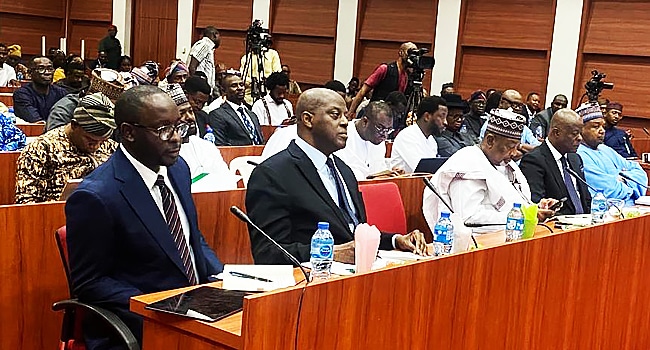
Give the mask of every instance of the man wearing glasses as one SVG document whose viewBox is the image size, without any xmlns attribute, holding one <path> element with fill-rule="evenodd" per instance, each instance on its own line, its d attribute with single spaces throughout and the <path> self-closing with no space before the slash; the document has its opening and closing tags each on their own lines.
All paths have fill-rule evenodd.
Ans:
<svg viewBox="0 0 650 350">
<path fill-rule="evenodd" d="M 463 113 L 467 110 L 468 106 L 459 94 L 446 94 L 441 97 L 446 101 L 448 110 L 447 119 L 447 127 L 442 131 L 440 136 L 435 137 L 438 147 L 438 155 L 441 157 L 449 157 L 460 149 L 474 144 L 467 132 L 462 133 L 461 129 L 464 124 L 465 118 Z"/>
<path fill-rule="evenodd" d="M 343 160 L 352 170 L 355 176 L 358 181 L 366 179 L 369 175 L 384 171 L 389 169 L 385 157 L 386 150 L 385 141 L 387 137 L 392 131 L 393 120 L 392 111 L 389 105 L 382 101 L 374 101 L 367 106 L 365 115 L 359 119 L 350 122 L 347 129 L 347 140 L 344 148 L 333 153 Z"/>
<path fill-rule="evenodd" d="M 14 109 L 16 117 L 28 122 L 33 122 L 46 121 L 50 110 L 55 103 L 66 95 L 67 91 L 63 88 L 52 84 L 54 68 L 50 59 L 46 57 L 35 57 L 30 62 L 29 67 L 32 78 L 32 82 L 26 84 L 15 91 L 13 96 L 14 102 Z"/>
<path fill-rule="evenodd" d="M 140 342 L 142 333 L 142 319 L 129 311 L 129 298 L 136 295 L 189 286 L 209 282 L 208 277 L 222 271 L 222 264 L 208 246 L 198 228 L 197 214 L 190 191 L 190 172 L 186 163 L 179 155 L 182 139 L 188 133 L 188 124 L 183 122 L 176 104 L 165 92 L 154 86 L 138 86 L 127 91 L 116 101 L 115 120 L 121 135 L 121 144 L 112 157 L 83 181 L 66 203 L 67 239 L 72 282 L 74 293 L 81 301 L 105 308 L 113 312 L 124 321 Z M 84 330 L 88 348 L 112 348 L 111 340 L 87 324 Z"/>
</svg>

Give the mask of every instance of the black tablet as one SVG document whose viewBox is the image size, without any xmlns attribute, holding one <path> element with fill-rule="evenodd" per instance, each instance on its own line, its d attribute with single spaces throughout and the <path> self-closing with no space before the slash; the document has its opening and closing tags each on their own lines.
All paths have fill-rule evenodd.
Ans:
<svg viewBox="0 0 650 350">
<path fill-rule="evenodd" d="M 428 173 L 432 174 L 436 173 L 439 168 L 445 163 L 448 157 L 437 157 L 435 158 L 422 158 L 419 162 L 414 172 L 417 173 Z"/>
<path fill-rule="evenodd" d="M 146 309 L 164 312 L 209 322 L 214 322 L 231 315 L 242 310 L 244 296 L 250 294 L 245 292 L 227 290 L 205 286 L 203 286 L 153 303 L 146 306 Z"/>
</svg>

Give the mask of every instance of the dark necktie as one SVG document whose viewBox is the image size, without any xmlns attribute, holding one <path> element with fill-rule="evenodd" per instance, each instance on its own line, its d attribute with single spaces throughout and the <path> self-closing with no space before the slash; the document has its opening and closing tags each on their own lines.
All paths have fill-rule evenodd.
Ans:
<svg viewBox="0 0 650 350">
<path fill-rule="evenodd" d="M 245 126 L 248 131 L 250 137 L 254 144 L 257 145 L 261 144 L 261 141 L 258 136 L 254 126 L 253 123 L 245 112 L 243 107 L 238 107 L 238 111 L 242 117 Z"/>
<path fill-rule="evenodd" d="M 575 214 L 583 214 L 584 212 L 582 205 L 570 176 L 568 170 L 567 171 L 568 166 L 566 158 L 563 155 L 561 158 L 561 161 L 563 169 L 563 173 L 564 183 L 567 189 L 570 198 L 576 210 Z"/>
<path fill-rule="evenodd" d="M 197 279 L 193 267 L 190 255 L 190 249 L 183 233 L 179 214 L 175 202 L 174 198 L 170 190 L 165 183 L 163 175 L 158 175 L 155 185 L 159 188 L 162 197 L 163 209 L 165 214 L 166 222 L 169 227 L 171 233 L 176 246 L 179 252 L 190 285 L 197 285 Z"/>
<path fill-rule="evenodd" d="M 351 205 L 348 201 L 342 179 L 339 176 L 334 165 L 332 158 L 328 157 L 326 163 L 328 167 L 330 173 L 335 181 L 338 197 L 339 206 L 347 220 L 348 224 L 352 224 L 355 229 L 359 225 L 359 221 L 353 211 Z"/>
</svg>

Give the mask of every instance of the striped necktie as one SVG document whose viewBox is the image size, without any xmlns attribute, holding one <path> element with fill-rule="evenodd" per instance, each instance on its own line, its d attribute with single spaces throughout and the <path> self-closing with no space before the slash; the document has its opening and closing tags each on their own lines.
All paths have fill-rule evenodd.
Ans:
<svg viewBox="0 0 650 350">
<path fill-rule="evenodd" d="M 256 131 L 252 121 L 249 117 L 247 113 L 244 112 L 244 108 L 239 106 L 238 111 L 241 115 L 245 126 L 254 145 L 259 145 L 262 143 Z"/>
<path fill-rule="evenodd" d="M 169 228 L 176 246 L 179 252 L 187 278 L 191 285 L 197 285 L 197 280 L 192 263 L 189 247 L 182 230 L 180 218 L 173 195 L 165 183 L 163 175 L 158 175 L 155 185 L 159 188 L 162 198 L 164 214 L 165 214 L 166 222 Z"/>
<path fill-rule="evenodd" d="M 335 182 L 338 198 L 339 206 L 348 224 L 351 225 L 351 230 L 353 233 L 355 228 L 359 225 L 359 221 L 356 216 L 348 200 L 343 182 L 337 171 L 332 159 L 333 158 L 328 157 L 326 163 L 328 167 L 330 173 Z"/>
</svg>

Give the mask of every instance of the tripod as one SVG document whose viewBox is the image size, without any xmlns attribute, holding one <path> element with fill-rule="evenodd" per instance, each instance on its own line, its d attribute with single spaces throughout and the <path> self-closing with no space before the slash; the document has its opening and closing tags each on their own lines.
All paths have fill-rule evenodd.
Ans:
<svg viewBox="0 0 650 350">
<path fill-rule="evenodd" d="M 265 78 L 264 67 L 263 63 L 265 58 L 263 54 L 263 47 L 259 46 L 259 47 L 247 44 L 246 57 L 244 67 L 242 73 L 242 77 L 246 85 L 247 79 L 250 78 L 250 93 L 254 102 L 267 94 L 267 92 L 264 84 Z M 253 62 L 256 62 L 257 66 L 257 76 L 253 76 Z"/>
<path fill-rule="evenodd" d="M 423 98 L 422 83 L 422 79 L 418 80 L 412 80 L 411 88 L 411 92 L 408 97 L 406 108 L 406 125 L 409 126 L 414 124 L 417 118 L 416 113 L 418 107 L 420 103 Z"/>
</svg>

